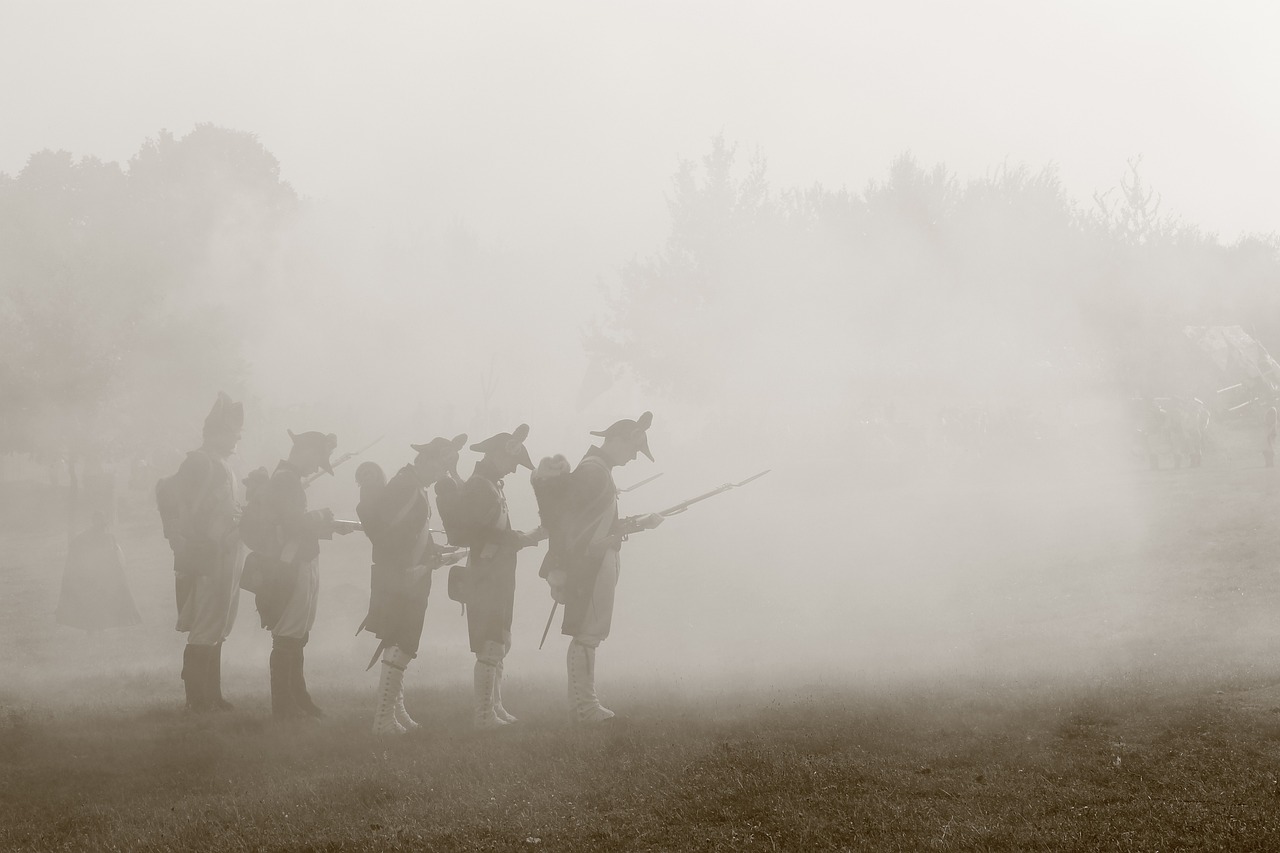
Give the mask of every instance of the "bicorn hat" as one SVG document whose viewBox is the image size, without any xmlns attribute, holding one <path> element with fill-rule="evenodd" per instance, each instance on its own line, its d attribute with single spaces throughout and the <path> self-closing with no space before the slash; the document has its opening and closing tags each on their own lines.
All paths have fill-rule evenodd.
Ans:
<svg viewBox="0 0 1280 853">
<path fill-rule="evenodd" d="M 233 402 L 225 392 L 220 392 L 211 410 L 204 421 L 203 430 L 204 435 L 215 433 L 238 432 L 243 429 L 244 417 L 243 402 Z"/>
<path fill-rule="evenodd" d="M 439 436 L 424 444 L 410 444 L 411 448 L 421 456 L 425 456 L 429 459 L 444 461 L 448 470 L 457 478 L 456 464 L 459 451 L 465 446 L 468 436 L 464 434 L 460 434 L 451 439 Z"/>
<path fill-rule="evenodd" d="M 590 435 L 607 438 L 638 435 L 639 450 L 653 462 L 653 457 L 650 451 L 647 438 L 647 431 L 652 423 L 652 412 L 645 411 L 637 420 L 625 419 L 617 421 L 603 431 L 592 431 Z"/>
<path fill-rule="evenodd" d="M 533 467 L 529 452 L 523 444 L 529 432 L 528 424 L 521 424 L 512 433 L 499 433 L 471 446 L 472 450 L 482 453 L 504 452 L 515 458 L 517 462 L 532 471 Z"/>
<path fill-rule="evenodd" d="M 309 452 L 316 452 L 322 455 L 320 468 L 330 474 L 334 473 L 328 458 L 337 447 L 337 435 L 312 431 L 296 434 L 289 430 L 287 430 L 295 449 L 302 449 Z"/>
</svg>

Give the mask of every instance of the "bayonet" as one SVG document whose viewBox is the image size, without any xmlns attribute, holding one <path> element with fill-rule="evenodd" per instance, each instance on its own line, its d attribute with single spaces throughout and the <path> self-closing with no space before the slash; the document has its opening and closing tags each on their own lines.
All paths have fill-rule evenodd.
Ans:
<svg viewBox="0 0 1280 853">
<path fill-rule="evenodd" d="M 727 483 L 706 493 L 680 503 L 656 513 L 664 517 L 668 517 L 682 513 L 695 504 L 730 490 L 739 488 L 770 473 L 771 469 L 767 469 L 737 483 Z"/>
</svg>

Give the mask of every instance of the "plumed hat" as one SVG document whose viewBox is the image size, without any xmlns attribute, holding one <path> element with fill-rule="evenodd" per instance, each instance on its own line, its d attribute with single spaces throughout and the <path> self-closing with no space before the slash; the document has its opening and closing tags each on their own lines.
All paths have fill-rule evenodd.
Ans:
<svg viewBox="0 0 1280 853">
<path fill-rule="evenodd" d="M 472 450 L 482 453 L 504 452 L 515 458 L 517 462 L 532 471 L 533 467 L 529 453 L 524 444 L 529 432 L 528 424 L 521 424 L 512 433 L 499 433 L 471 446 Z"/>
<path fill-rule="evenodd" d="M 296 434 L 289 430 L 287 431 L 293 443 L 294 448 L 309 452 L 314 452 L 321 456 L 322 460 L 320 465 L 321 469 L 330 474 L 334 473 L 328 458 L 337 447 L 337 435 L 312 431 Z"/>
<path fill-rule="evenodd" d="M 653 417 L 651 412 L 646 411 L 637 420 L 625 419 L 617 421 L 603 431 L 591 431 L 591 435 L 605 438 L 614 437 L 632 436 L 638 433 L 639 450 L 653 462 L 653 457 L 650 451 L 647 438 L 647 430 L 651 426 Z"/>
<path fill-rule="evenodd" d="M 424 444 L 412 444 L 411 448 L 417 452 L 420 456 L 424 456 L 433 461 L 442 461 L 453 476 L 457 477 L 456 465 L 459 451 L 465 446 L 468 436 L 464 434 L 460 434 L 451 439 L 439 436 Z"/>
<path fill-rule="evenodd" d="M 243 429 L 244 417 L 243 403 L 233 402 L 225 392 L 220 392 L 211 410 L 204 421 L 203 430 L 203 435 L 233 433 L 238 432 Z"/>
</svg>

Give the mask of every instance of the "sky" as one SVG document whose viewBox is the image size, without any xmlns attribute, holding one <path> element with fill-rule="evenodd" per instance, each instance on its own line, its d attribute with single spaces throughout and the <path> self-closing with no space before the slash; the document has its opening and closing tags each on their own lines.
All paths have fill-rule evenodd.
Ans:
<svg viewBox="0 0 1280 853">
<path fill-rule="evenodd" d="M 377 228 L 440 228 L 459 221 L 493 244 L 520 250 L 578 253 L 585 273 L 609 270 L 660 247 L 667 227 L 665 199 L 680 158 L 701 158 L 715 134 L 767 159 L 773 185 L 862 188 L 908 150 L 927 166 L 942 162 L 962 177 L 978 177 L 1006 163 L 1057 167 L 1068 191 L 1081 202 L 1118 183 L 1130 158 L 1142 157 L 1142 173 L 1163 197 L 1163 209 L 1232 241 L 1244 233 L 1270 233 L 1280 221 L 1280 159 L 1280 55 L 1273 46 L 1280 8 L 1264 2 L 922 2 L 869 3 L 645 2 L 438 3 L 434 2 L 35 2 L 0 0 L 0 173 L 17 173 L 32 152 L 48 148 L 124 162 L 162 128 L 182 136 L 200 121 L 252 132 L 281 160 L 283 174 L 303 196 L 366 210 Z"/>
</svg>

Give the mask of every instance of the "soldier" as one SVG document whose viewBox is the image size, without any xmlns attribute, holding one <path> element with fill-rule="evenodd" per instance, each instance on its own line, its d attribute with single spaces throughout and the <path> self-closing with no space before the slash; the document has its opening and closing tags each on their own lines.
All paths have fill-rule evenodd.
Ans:
<svg viewBox="0 0 1280 853">
<path fill-rule="evenodd" d="M 652 422 L 652 414 L 646 411 L 637 420 L 621 419 L 603 431 L 590 433 L 605 440 L 590 448 L 570 477 L 562 534 L 552 546 L 560 549 L 566 576 L 563 589 L 556 595 L 566 603 L 561 631 L 572 638 L 567 652 L 568 698 L 571 721 L 587 723 L 603 722 L 616 715 L 600 704 L 594 688 L 596 647 L 609 635 L 619 572 L 619 550 L 626 531 L 619 519 L 613 469 L 633 461 L 640 452 L 653 461 L 646 434 Z M 664 520 L 657 514 L 639 517 L 631 530 L 652 529 Z"/>
<path fill-rule="evenodd" d="M 430 529 L 431 511 L 426 489 L 443 478 L 457 479 L 456 467 L 460 450 L 468 439 L 464 433 L 452 439 L 438 437 L 425 444 L 411 446 L 417 453 L 413 463 L 405 466 L 383 485 L 378 484 L 383 472 L 374 463 L 364 462 L 356 472 L 361 485 L 361 501 L 357 508 L 362 527 L 373 545 L 370 609 L 361 629 L 370 631 L 381 640 L 382 666 L 373 730 L 374 734 L 396 734 L 420 728 L 407 712 L 404 704 L 403 675 L 418 651 L 432 580 L 432 571 L 443 563 L 439 547 L 433 542 Z"/>
<path fill-rule="evenodd" d="M 511 529 L 502 478 L 515 472 L 520 465 L 533 470 L 529 454 L 523 443 L 530 428 L 522 424 L 511 433 L 500 433 L 472 446 L 472 450 L 484 454 L 460 492 L 456 526 L 464 532 L 461 538 L 470 548 L 466 577 L 466 608 L 471 651 L 476 654 L 473 676 L 475 699 L 475 727 L 482 729 L 498 728 L 517 721 L 503 706 L 501 691 L 505 655 L 510 651 L 517 551 L 540 541 L 539 530 L 527 533 Z M 437 486 L 437 498 L 443 494 Z"/>
<path fill-rule="evenodd" d="M 186 457 L 175 474 L 157 483 L 156 494 L 165 536 L 173 551 L 178 616 L 176 630 L 188 633 L 182 671 L 188 711 L 199 712 L 232 709 L 221 693 L 220 666 L 222 643 L 229 634 L 236 617 L 242 559 L 236 523 L 235 477 L 227 460 L 240 440 L 244 416 L 242 403 L 234 403 L 221 392 L 203 425 L 203 444 Z"/>
<path fill-rule="evenodd" d="M 313 431 L 296 434 L 289 430 L 292 447 L 287 459 L 279 462 L 266 487 L 264 509 L 278 538 L 278 565 L 285 575 L 285 582 L 259 594 L 258 603 L 264 626 L 272 631 L 273 645 L 269 660 L 272 714 L 278 718 L 296 718 L 305 715 L 318 718 L 325 716 L 309 695 L 304 676 L 304 649 L 316 616 L 319 585 L 318 563 L 320 539 L 332 539 L 333 532 L 347 532 L 335 525 L 333 514 L 328 508 L 308 511 L 303 479 L 321 470 L 332 474 L 330 457 L 337 444 L 336 436 Z"/>
</svg>

